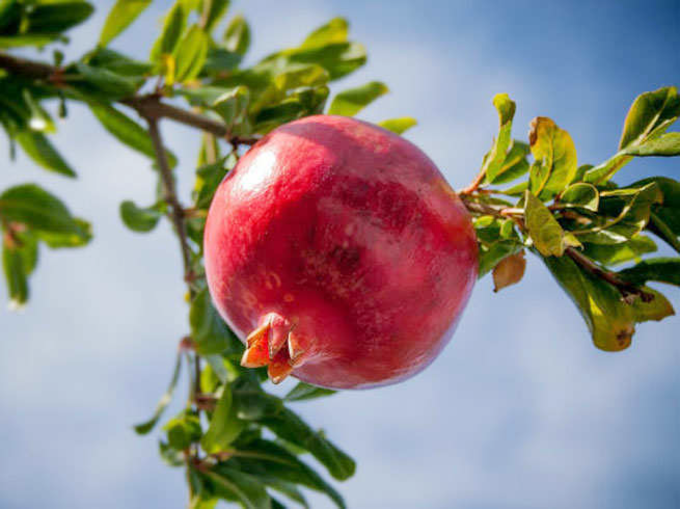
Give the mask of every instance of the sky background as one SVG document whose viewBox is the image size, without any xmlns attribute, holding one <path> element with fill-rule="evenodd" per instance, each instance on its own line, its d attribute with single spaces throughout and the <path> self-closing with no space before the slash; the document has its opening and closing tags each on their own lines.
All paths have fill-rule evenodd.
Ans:
<svg viewBox="0 0 680 509">
<path fill-rule="evenodd" d="M 354 456 L 359 466 L 354 478 L 338 486 L 351 508 L 526 509 L 532 508 L 667 509 L 680 507 L 680 319 L 640 325 L 632 347 L 616 355 L 595 350 L 579 314 L 539 262 L 531 258 L 523 283 L 494 295 L 490 279 L 479 282 L 452 342 L 429 369 L 403 384 L 371 391 L 347 392 L 316 402 L 296 404 L 296 410 Z M 117 216 L 119 203 L 126 198 L 145 204 L 153 200 L 154 181 L 149 162 L 111 139 L 86 110 L 72 105 L 68 121 L 62 123 L 55 142 L 80 175 L 75 182 L 43 172 L 20 154 L 16 163 L 9 163 L 7 140 L 0 140 L 0 190 L 16 183 L 37 181 L 66 201 L 73 212 L 94 222 L 95 240 L 85 250 L 42 252 L 39 267 L 31 280 L 32 298 L 25 311 L 9 313 L 4 288 L 0 292 L 0 508 L 182 508 L 187 502 L 182 470 L 170 470 L 157 456 L 156 436 L 137 437 L 130 426 L 148 417 L 169 380 L 177 341 L 187 330 L 180 256 L 168 225 L 144 236 L 126 230 Z M 626 109 L 638 93 L 680 82 L 680 6 L 677 1 L 535 2 L 289 0 L 285 1 L 233 1 L 232 13 L 244 12 L 254 29 L 250 63 L 274 50 L 298 43 L 308 31 L 338 14 L 350 19 L 352 37 L 368 46 L 369 62 L 362 70 L 334 86 L 335 91 L 376 79 L 385 81 L 392 91 L 358 116 L 373 121 L 410 114 L 420 121 L 406 136 L 429 154 L 456 189 L 471 181 L 496 130 L 498 121 L 490 100 L 496 92 L 508 92 L 517 103 L 514 136 L 523 140 L 534 115 L 549 116 L 573 135 L 581 163 L 597 163 L 615 152 Z M 197 133 L 165 122 L 166 143 L 180 156 L 180 186 L 187 202 L 198 143 Z M 114 47 L 141 57 L 150 49 L 162 12 L 170 3 L 157 1 Z M 98 1 L 96 15 L 72 33 L 71 58 L 93 46 L 111 1 Z M 678 178 L 678 160 L 644 160 L 631 162 L 616 180 L 627 182 L 657 173 Z M 314 508 L 332 507 L 323 497 L 309 495 Z M 680 309 L 680 292 L 673 288 L 666 293 Z M 185 390 L 179 390 L 175 408 L 185 399 Z"/>
</svg>

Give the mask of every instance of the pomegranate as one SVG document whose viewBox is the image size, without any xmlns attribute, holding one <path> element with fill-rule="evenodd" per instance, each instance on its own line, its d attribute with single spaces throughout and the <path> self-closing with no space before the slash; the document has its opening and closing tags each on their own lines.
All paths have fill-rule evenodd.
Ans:
<svg viewBox="0 0 680 509">
<path fill-rule="evenodd" d="M 216 309 L 247 345 L 241 364 L 248 367 L 268 366 L 269 376 L 276 384 L 291 374 L 302 381 L 328 388 L 366 388 L 395 383 L 416 374 L 432 362 L 451 337 L 477 276 L 477 249 L 474 231 L 465 207 L 429 158 L 409 141 L 378 126 L 347 117 L 317 115 L 291 122 L 269 133 L 248 152 L 219 186 L 209 211 L 204 238 L 207 281 Z"/>
</svg>

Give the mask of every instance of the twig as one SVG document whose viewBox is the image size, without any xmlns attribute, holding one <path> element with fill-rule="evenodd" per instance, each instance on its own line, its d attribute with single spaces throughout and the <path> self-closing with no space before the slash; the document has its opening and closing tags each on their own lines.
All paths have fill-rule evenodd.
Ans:
<svg viewBox="0 0 680 509">
<path fill-rule="evenodd" d="M 483 167 L 472 182 L 466 187 L 457 192 L 462 196 L 469 195 L 475 192 L 479 187 L 484 179 L 486 175 L 486 169 L 487 168 Z"/>
<path fill-rule="evenodd" d="M 654 295 L 641 289 L 636 286 L 622 280 L 615 274 L 602 268 L 590 259 L 572 247 L 568 247 L 565 252 L 571 259 L 588 272 L 597 277 L 605 281 L 616 288 L 621 294 L 623 298 L 628 304 L 632 303 L 631 298 L 639 297 L 644 302 L 649 302 L 654 299 Z"/>
<path fill-rule="evenodd" d="M 147 117 L 147 121 L 149 126 L 149 133 L 152 140 L 158 164 L 164 191 L 164 197 L 170 208 L 170 216 L 176 230 L 180 244 L 184 269 L 184 275 L 187 279 L 192 272 L 191 267 L 191 256 L 184 218 L 183 208 L 177 197 L 176 191 L 175 180 L 169 165 L 159 129 L 157 119 L 152 117 Z"/>
</svg>

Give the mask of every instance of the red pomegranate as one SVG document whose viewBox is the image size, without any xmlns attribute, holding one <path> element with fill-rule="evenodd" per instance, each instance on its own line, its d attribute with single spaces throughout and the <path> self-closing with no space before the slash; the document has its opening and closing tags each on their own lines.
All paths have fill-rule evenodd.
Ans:
<svg viewBox="0 0 680 509">
<path fill-rule="evenodd" d="M 329 388 L 366 388 L 395 383 L 415 374 L 429 365 L 450 339 L 477 277 L 477 249 L 474 231 L 465 207 L 429 158 L 412 143 L 380 127 L 351 118 L 319 115 L 298 120 L 277 128 L 256 144 L 219 186 L 209 212 L 204 238 L 207 281 L 216 308 L 247 345 L 241 364 L 248 367 L 268 366 L 269 376 L 276 384 L 290 374 L 306 382 Z"/>
</svg>

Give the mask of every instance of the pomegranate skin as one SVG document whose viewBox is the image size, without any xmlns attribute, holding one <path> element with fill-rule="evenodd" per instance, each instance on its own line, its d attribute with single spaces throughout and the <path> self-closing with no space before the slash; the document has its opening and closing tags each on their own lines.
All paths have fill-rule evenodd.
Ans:
<svg viewBox="0 0 680 509">
<path fill-rule="evenodd" d="M 431 363 L 452 336 L 476 280 L 478 257 L 475 235 L 467 210 L 430 159 L 411 142 L 378 126 L 347 117 L 318 115 L 291 122 L 272 131 L 254 146 L 220 184 L 208 213 L 204 242 L 206 275 L 213 302 L 224 319 L 249 347 L 242 363 L 253 367 L 268 364 L 270 376 L 276 383 L 291 373 L 300 380 L 323 387 L 338 389 L 357 389 L 393 384 L 414 375 Z"/>
</svg>

